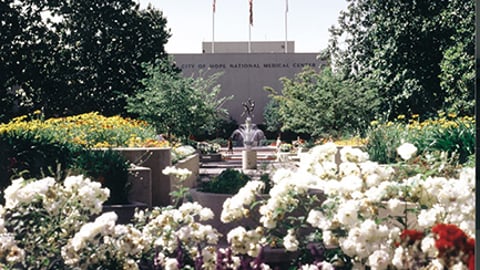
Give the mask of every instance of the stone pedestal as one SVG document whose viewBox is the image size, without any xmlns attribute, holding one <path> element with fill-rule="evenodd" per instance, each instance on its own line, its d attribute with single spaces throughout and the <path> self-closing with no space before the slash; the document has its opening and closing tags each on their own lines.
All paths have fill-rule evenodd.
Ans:
<svg viewBox="0 0 480 270">
<path fill-rule="evenodd" d="M 249 149 L 247 149 L 242 151 L 242 169 L 245 170 L 252 169 L 256 169 L 257 167 L 257 154 L 255 150 Z"/>
</svg>

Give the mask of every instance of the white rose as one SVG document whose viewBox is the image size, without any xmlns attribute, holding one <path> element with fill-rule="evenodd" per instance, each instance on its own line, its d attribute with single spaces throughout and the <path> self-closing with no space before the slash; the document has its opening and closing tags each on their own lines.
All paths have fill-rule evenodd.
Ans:
<svg viewBox="0 0 480 270">
<path fill-rule="evenodd" d="M 410 143 L 403 143 L 402 145 L 397 148 L 397 152 L 404 161 L 409 160 L 417 151 L 417 147 Z"/>
<path fill-rule="evenodd" d="M 386 251 L 382 250 L 377 250 L 373 252 L 373 254 L 368 257 L 368 263 L 372 270 L 378 270 L 387 269 L 390 260 L 390 256 Z"/>
</svg>

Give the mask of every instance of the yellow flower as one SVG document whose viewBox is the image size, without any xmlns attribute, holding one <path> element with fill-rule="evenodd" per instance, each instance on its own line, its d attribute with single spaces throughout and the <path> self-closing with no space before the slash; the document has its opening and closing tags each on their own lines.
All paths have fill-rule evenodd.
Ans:
<svg viewBox="0 0 480 270">
<path fill-rule="evenodd" d="M 455 113 L 448 113 L 448 117 L 453 118 L 454 118 L 458 115 Z"/>
<path fill-rule="evenodd" d="M 418 118 L 420 116 L 417 114 L 413 114 L 411 117 L 414 119 Z"/>
<path fill-rule="evenodd" d="M 374 120 L 370 122 L 370 125 L 372 126 L 376 126 L 380 123 L 376 120 Z"/>
<path fill-rule="evenodd" d="M 397 119 L 402 120 L 400 119 L 405 119 L 405 115 L 401 114 L 397 116 Z"/>
</svg>

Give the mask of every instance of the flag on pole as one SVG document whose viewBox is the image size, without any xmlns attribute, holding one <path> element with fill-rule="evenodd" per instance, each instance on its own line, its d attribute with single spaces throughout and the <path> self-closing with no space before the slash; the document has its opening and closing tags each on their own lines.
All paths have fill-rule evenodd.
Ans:
<svg viewBox="0 0 480 270">
<path fill-rule="evenodd" d="M 285 11 L 288 12 L 288 0 L 285 1 L 286 6 L 285 7 Z"/>
<path fill-rule="evenodd" d="M 216 0 L 213 0 L 213 4 L 212 5 L 213 9 L 213 13 L 215 13 L 216 9 Z"/>
<path fill-rule="evenodd" d="M 250 25 L 254 26 L 253 25 L 253 0 L 249 0 L 249 19 Z"/>
</svg>

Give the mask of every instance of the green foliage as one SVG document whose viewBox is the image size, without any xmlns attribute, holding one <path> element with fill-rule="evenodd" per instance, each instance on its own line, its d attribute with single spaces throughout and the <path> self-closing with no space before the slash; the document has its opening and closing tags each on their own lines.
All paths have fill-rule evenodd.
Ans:
<svg viewBox="0 0 480 270">
<path fill-rule="evenodd" d="M 451 1 L 445 0 L 432 2 L 424 0 L 392 1 L 354 0 L 349 3 L 348 10 L 341 13 L 338 26 L 331 29 L 332 37 L 329 48 L 334 60 L 335 67 L 343 72 L 349 78 L 362 82 L 368 81 L 379 93 L 382 104 L 382 111 L 387 112 L 390 120 L 400 114 L 410 115 L 415 113 L 424 116 L 434 115 L 437 111 L 445 107 L 451 107 L 462 110 L 461 113 L 471 114 L 471 107 L 473 79 L 473 44 L 474 8 L 473 1 Z"/>
<path fill-rule="evenodd" d="M 46 116 L 68 115 L 96 111 L 106 115 L 124 114 L 125 96 L 135 92 L 141 85 L 139 80 L 145 76 L 141 66 L 142 62 L 149 62 L 166 57 L 164 46 L 170 35 L 166 27 L 166 21 L 161 11 L 150 8 L 139 10 L 139 6 L 133 0 L 95 1 L 43 1 L 39 0 L 17 1 L 8 0 L 1 3 L 0 25 L 2 25 L 2 36 L 0 40 L 0 100 L 5 103 L 0 112 L 1 121 L 37 109 L 42 109 Z M 53 21 L 47 14 L 62 19 Z"/>
<path fill-rule="evenodd" d="M 398 123 L 394 125 L 380 125 L 370 128 L 367 135 L 368 139 L 366 147 L 365 147 L 368 153 L 371 160 L 376 161 L 383 164 L 390 164 L 394 163 L 398 161 L 397 148 L 402 144 L 402 140 L 409 142 L 408 136 L 408 132 L 405 132 L 401 124 Z"/>
<path fill-rule="evenodd" d="M 249 176 L 239 171 L 234 169 L 228 168 L 220 173 L 220 174 L 214 177 L 210 180 L 206 182 L 203 182 L 199 190 L 203 192 L 225 194 L 236 194 L 239 190 L 241 188 L 250 180 Z"/>
<path fill-rule="evenodd" d="M 475 79 L 474 55 L 475 47 L 474 38 L 472 34 L 475 30 L 475 26 L 474 22 L 475 12 L 474 1 L 453 0 L 449 2 L 449 8 L 444 11 L 442 15 L 444 19 L 442 20 L 443 26 L 451 28 L 453 33 L 451 37 L 451 44 L 444 52 L 443 58 L 440 64 L 441 71 L 440 75 L 440 84 L 441 88 L 445 93 L 444 110 L 454 112 L 460 115 L 473 115 L 475 103 L 474 95 Z"/>
<path fill-rule="evenodd" d="M 9 185 L 11 177 L 37 178 L 52 176 L 61 181 L 70 173 L 74 172 L 83 174 L 109 188 L 112 193 L 108 203 L 125 203 L 127 194 L 128 169 L 129 165 L 119 153 L 111 150 L 104 151 L 98 150 L 92 150 L 92 147 L 135 146 L 154 146 L 169 145 L 164 142 L 155 143 L 153 129 L 144 122 L 130 119 L 126 119 L 116 116 L 107 118 L 94 113 L 90 113 L 64 118 L 53 118 L 45 120 L 34 115 L 31 120 L 26 116 L 17 118 L 6 124 L 0 124 L 0 190 Z M 178 148 L 174 148 L 173 152 Z"/>
<path fill-rule="evenodd" d="M 78 175 L 80 174 L 90 178 L 93 181 L 101 182 L 103 188 L 107 187 L 110 191 L 110 197 L 104 204 L 125 204 L 129 202 L 127 196 L 129 189 L 129 182 L 128 180 L 130 163 L 120 153 L 110 149 L 106 150 L 94 150 L 86 149 L 77 154 L 71 165 L 70 175 Z"/>
<path fill-rule="evenodd" d="M 266 126 L 267 131 L 278 133 L 280 132 L 282 125 L 281 121 L 280 120 L 279 107 L 279 102 L 274 99 L 270 99 L 265 106 L 263 114 Z"/>
<path fill-rule="evenodd" d="M 2 190 L 10 184 L 13 177 L 23 177 L 26 179 L 35 178 L 39 178 L 47 176 L 64 177 L 68 166 L 72 161 L 74 154 L 78 152 L 81 147 L 72 143 L 58 141 L 50 134 L 37 134 L 25 132 L 12 132 L 10 133 L 4 133 L 0 134 L 0 188 Z"/>
<path fill-rule="evenodd" d="M 315 72 L 312 68 L 308 68 L 297 74 L 293 80 L 286 78 L 281 79 L 283 85 L 282 94 L 277 94 L 271 89 L 272 93 L 271 97 L 278 103 L 278 114 L 279 120 L 283 125 L 281 131 L 292 131 L 296 133 L 304 133 L 314 137 L 340 136 L 345 133 L 354 133 L 367 127 L 369 122 L 374 116 L 377 109 L 377 93 L 373 90 L 347 80 L 342 80 L 339 74 L 332 72 L 330 68 L 326 68 L 319 72 Z"/>
<path fill-rule="evenodd" d="M 467 162 L 470 156 L 475 153 L 475 120 L 471 117 L 466 116 L 458 119 L 454 114 L 450 114 L 447 119 L 442 113 L 440 116 L 420 122 L 419 120 L 409 120 L 408 123 L 398 119 L 394 122 L 389 122 L 375 125 L 369 129 L 366 148 L 372 161 L 376 161 L 382 163 L 394 163 L 398 160 L 397 149 L 402 143 L 407 142 L 414 144 L 418 149 L 418 153 L 430 154 L 435 153 L 445 153 L 450 162 L 461 164 Z"/>
<path fill-rule="evenodd" d="M 214 84 L 219 75 L 218 73 L 205 79 L 201 77 L 196 79 L 190 77 L 186 78 L 182 77 L 168 61 L 157 61 L 155 65 L 148 64 L 144 66 L 147 77 L 142 82 L 144 89 L 129 97 L 126 108 L 129 113 L 135 114 L 155 126 L 160 133 L 166 133 L 169 138 L 172 135 L 184 139 L 188 138 L 192 131 L 214 131 L 218 120 L 226 111 L 221 107 L 228 97 L 218 98 L 217 96 L 220 90 L 219 86 Z"/>
<path fill-rule="evenodd" d="M 464 163 L 468 161 L 469 156 L 475 153 L 475 141 L 476 133 L 473 125 L 469 125 L 465 123 L 460 121 L 456 121 L 457 125 L 450 125 L 445 127 L 432 130 L 428 139 L 430 142 L 428 149 L 433 149 L 449 153 L 449 156 L 457 155 L 459 163 Z"/>
</svg>

